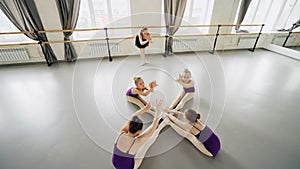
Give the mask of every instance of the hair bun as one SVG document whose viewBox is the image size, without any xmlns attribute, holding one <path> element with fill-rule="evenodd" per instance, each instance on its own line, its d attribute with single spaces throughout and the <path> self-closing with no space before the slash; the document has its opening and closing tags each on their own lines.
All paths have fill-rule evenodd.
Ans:
<svg viewBox="0 0 300 169">
<path fill-rule="evenodd" d="M 137 122 L 139 121 L 139 118 L 137 116 L 133 116 L 132 121 Z"/>
<path fill-rule="evenodd" d="M 191 71 L 190 70 L 186 68 L 184 71 L 184 73 L 190 73 L 191 75 Z"/>
</svg>

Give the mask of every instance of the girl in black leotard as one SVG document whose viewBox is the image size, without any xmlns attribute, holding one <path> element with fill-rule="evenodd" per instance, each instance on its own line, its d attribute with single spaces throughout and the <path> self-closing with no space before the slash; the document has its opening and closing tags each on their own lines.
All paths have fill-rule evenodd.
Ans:
<svg viewBox="0 0 300 169">
<path fill-rule="evenodd" d="M 149 44 L 150 41 L 152 44 L 152 39 L 149 32 L 148 33 L 148 28 L 144 27 L 143 27 L 138 35 L 136 35 L 135 42 L 135 44 L 140 50 L 141 64 L 139 65 L 143 66 L 146 62 L 145 61 L 145 49 Z"/>
</svg>

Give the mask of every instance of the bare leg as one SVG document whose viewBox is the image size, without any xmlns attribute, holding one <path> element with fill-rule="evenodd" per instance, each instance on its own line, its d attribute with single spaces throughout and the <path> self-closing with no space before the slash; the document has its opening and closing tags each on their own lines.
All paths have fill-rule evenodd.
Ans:
<svg viewBox="0 0 300 169">
<path fill-rule="evenodd" d="M 138 96 L 139 100 L 145 105 L 147 104 L 147 101 L 142 98 L 143 97 Z"/>
<path fill-rule="evenodd" d="M 147 103 L 146 102 L 146 101 L 139 97 L 141 99 L 134 98 L 136 97 L 127 96 L 127 100 L 132 103 L 138 106 L 140 109 L 144 107 L 145 105 L 143 102 Z M 153 116 L 154 116 L 155 113 L 151 110 L 148 110 L 150 111 L 146 111 Z"/>
<path fill-rule="evenodd" d="M 139 65 L 143 66 L 145 63 L 145 48 L 141 48 L 140 51 L 141 64 Z"/>
<path fill-rule="evenodd" d="M 193 98 L 194 97 L 194 93 L 186 93 L 177 106 L 176 106 L 175 110 L 180 110 L 185 104 L 187 102 Z"/>
<path fill-rule="evenodd" d="M 148 139 L 141 147 L 137 152 L 135 156 L 135 164 L 134 169 L 137 169 L 141 164 L 144 158 L 147 151 L 150 147 L 156 140 L 158 137 L 160 132 L 167 124 L 169 120 L 168 118 L 165 118 L 163 122 L 160 124 L 151 137 L 148 138 Z"/>
<path fill-rule="evenodd" d="M 172 122 L 169 123 L 169 124 L 177 133 L 183 137 L 187 138 L 196 148 L 204 154 L 210 157 L 214 156 L 205 148 L 205 147 L 194 135 L 189 132 L 186 131 L 181 128 Z"/>
<path fill-rule="evenodd" d="M 140 109 L 144 107 L 145 105 L 141 100 L 131 96 L 127 96 L 127 100 L 132 103 L 138 106 Z"/>
<path fill-rule="evenodd" d="M 185 93 L 183 90 L 178 97 L 177 95 L 177 97 L 173 102 L 169 108 L 169 109 L 173 110 L 179 103 L 183 97 L 184 97 Z"/>
</svg>

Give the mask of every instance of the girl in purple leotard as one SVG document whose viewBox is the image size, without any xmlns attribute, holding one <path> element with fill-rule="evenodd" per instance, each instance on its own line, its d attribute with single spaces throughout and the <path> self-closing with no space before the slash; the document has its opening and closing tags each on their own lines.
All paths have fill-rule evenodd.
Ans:
<svg viewBox="0 0 300 169">
<path fill-rule="evenodd" d="M 191 109 L 187 109 L 184 113 L 177 111 L 171 110 L 167 110 L 167 115 L 169 118 L 171 122 L 169 124 L 177 133 L 188 139 L 203 153 L 208 156 L 212 156 L 215 157 L 220 149 L 221 147 L 220 141 L 216 134 L 206 125 L 200 120 L 200 114 L 199 114 L 195 111 Z M 172 115 L 179 115 L 184 117 L 184 121 L 179 120 L 175 117 Z"/>
<path fill-rule="evenodd" d="M 116 169 L 129 169 L 138 168 L 142 162 L 143 158 L 145 155 L 148 149 L 154 142 L 158 136 L 160 131 L 164 128 L 167 123 L 165 119 L 158 127 L 159 118 L 162 110 L 161 106 L 163 101 L 158 102 L 160 103 L 156 103 L 156 111 L 151 125 L 142 133 L 143 123 L 137 116 L 140 115 L 148 111 L 151 107 L 150 103 L 148 103 L 141 109 L 134 113 L 130 119 L 125 124 L 120 131 L 115 143 L 113 152 L 112 161 L 113 164 Z M 137 158 L 136 156 L 137 153 Z"/>
<path fill-rule="evenodd" d="M 127 99 L 128 101 L 136 105 L 140 108 L 142 108 L 146 105 L 147 101 L 146 101 L 140 96 L 146 96 L 153 92 L 155 87 L 157 86 L 156 81 L 152 81 L 149 85 L 149 87 L 145 87 L 144 80 L 140 77 L 136 77 L 134 78 L 134 82 L 136 86 L 137 87 L 133 87 L 129 89 L 128 90 L 126 93 Z"/>
<path fill-rule="evenodd" d="M 194 96 L 195 90 L 194 83 L 191 79 L 191 72 L 187 69 L 185 69 L 183 74 L 181 75 L 179 75 L 179 77 L 177 80 L 178 83 L 183 86 L 183 90 L 181 91 L 179 95 L 173 102 L 169 108 L 169 109 L 180 110 L 185 104 L 187 102 L 193 98 Z"/>
</svg>

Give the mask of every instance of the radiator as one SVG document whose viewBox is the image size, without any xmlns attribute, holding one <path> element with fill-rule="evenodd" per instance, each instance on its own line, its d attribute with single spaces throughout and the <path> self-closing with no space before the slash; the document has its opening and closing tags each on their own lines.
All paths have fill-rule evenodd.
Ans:
<svg viewBox="0 0 300 169">
<path fill-rule="evenodd" d="M 7 62 L 16 61 L 29 60 L 29 56 L 27 51 L 26 48 L 0 48 L 0 62 Z"/>
<path fill-rule="evenodd" d="M 108 54 L 108 52 L 107 43 L 101 42 L 90 42 L 89 45 L 89 54 L 92 55 L 103 55 Z M 115 54 L 120 53 L 120 47 L 118 42 L 111 42 L 109 43 L 110 49 L 111 54 Z"/>
<path fill-rule="evenodd" d="M 254 44 L 257 37 L 240 37 L 238 41 L 238 47 L 244 47 L 251 48 Z"/>
<path fill-rule="evenodd" d="M 176 50 L 191 50 L 196 48 L 196 45 L 197 39 L 173 39 L 173 49 Z"/>
<path fill-rule="evenodd" d="M 287 36 L 288 35 L 281 35 L 279 36 L 274 36 L 272 41 L 272 45 L 273 44 L 277 45 L 282 46 Z M 293 38 L 293 35 L 292 35 L 288 38 L 291 39 Z"/>
</svg>

